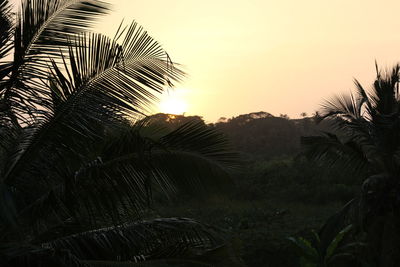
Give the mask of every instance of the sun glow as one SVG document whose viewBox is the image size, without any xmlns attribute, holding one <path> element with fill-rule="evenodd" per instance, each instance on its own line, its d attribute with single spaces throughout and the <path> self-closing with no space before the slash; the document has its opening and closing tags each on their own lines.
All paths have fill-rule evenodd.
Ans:
<svg viewBox="0 0 400 267">
<path fill-rule="evenodd" d="M 159 106 L 160 112 L 170 114 L 181 115 L 187 112 L 187 107 L 188 107 L 187 103 L 183 97 L 183 90 L 175 90 L 173 91 L 169 91 L 163 94 L 160 100 L 160 102 Z"/>
</svg>

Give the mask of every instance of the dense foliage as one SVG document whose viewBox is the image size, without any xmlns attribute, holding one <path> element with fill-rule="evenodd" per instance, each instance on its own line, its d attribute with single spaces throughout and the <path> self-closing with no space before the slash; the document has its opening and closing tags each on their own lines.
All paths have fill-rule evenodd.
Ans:
<svg viewBox="0 0 400 267">
<path fill-rule="evenodd" d="M 175 218 L 162 219 L 146 216 L 154 196 L 167 198 L 186 190 L 206 192 L 211 185 L 218 189 L 227 183 L 227 169 L 235 164 L 235 154 L 230 151 L 227 141 L 220 133 L 198 122 L 188 122 L 171 131 L 158 126 L 142 116 L 159 93 L 183 76 L 183 72 L 173 64 L 161 46 L 135 23 L 120 28 L 113 39 L 87 31 L 95 18 L 109 11 L 109 5 L 101 1 L 57 0 L 24 0 L 15 15 L 8 0 L 0 0 L 0 137 L 0 261 L 2 266 L 101 266 L 113 264 L 129 264 L 152 260 L 166 264 L 186 261 L 204 265 L 209 260 L 201 256 L 224 245 L 222 237 L 212 228 L 189 219 Z"/>
<path fill-rule="evenodd" d="M 210 126 L 221 130 L 228 136 L 240 135 L 247 139 L 253 139 L 251 144 L 257 144 L 265 147 L 270 146 L 272 141 L 276 142 L 274 152 L 259 149 L 259 154 L 250 154 L 249 149 L 239 140 L 233 139 L 232 145 L 239 150 L 243 163 L 242 171 L 234 175 L 235 188 L 229 193 L 224 195 L 215 194 L 201 200 L 190 198 L 185 202 L 177 201 L 170 205 L 163 203 L 155 203 L 160 207 L 157 211 L 165 217 L 175 213 L 205 221 L 226 230 L 232 241 L 232 248 L 236 254 L 241 256 L 247 266 L 298 266 L 299 252 L 286 238 L 293 236 L 303 236 L 307 239 L 313 239 L 310 230 L 318 230 L 328 218 L 354 197 L 357 193 L 359 188 L 358 181 L 349 175 L 343 175 L 340 170 L 327 169 L 298 154 L 299 150 L 294 149 L 289 154 L 283 141 L 291 135 L 294 139 L 301 133 L 306 132 L 315 134 L 321 129 L 329 129 L 329 124 L 315 125 L 312 118 L 294 119 L 274 118 L 285 121 L 294 128 L 274 128 L 275 132 L 284 132 L 288 129 L 296 129 L 284 134 L 262 139 L 268 134 L 263 134 L 265 128 L 259 127 L 259 132 L 245 132 L 245 126 L 230 127 L 228 132 L 225 127 L 229 128 L 230 118 Z M 202 120 L 198 117 L 185 117 L 174 115 L 159 114 L 155 116 L 159 124 L 168 124 L 172 129 L 188 119 Z M 244 118 L 251 118 L 254 124 L 268 124 L 265 118 L 250 113 L 238 116 Z M 300 143 L 299 139 L 294 144 L 299 149 Z M 256 114 L 269 114 L 264 111 Z"/>
<path fill-rule="evenodd" d="M 365 90 L 359 82 L 355 81 L 357 92 L 349 96 L 339 96 L 326 103 L 320 117 L 321 120 L 330 120 L 337 130 L 337 135 L 329 131 L 323 135 L 303 138 L 303 142 L 307 148 L 306 155 L 328 169 L 339 169 L 344 173 L 350 174 L 362 183 L 360 197 L 356 198 L 345 206 L 340 213 L 332 217 L 322 230 L 322 238 L 329 239 L 338 232 L 340 228 L 348 224 L 355 224 L 353 239 L 367 241 L 368 247 L 362 252 L 362 256 L 371 266 L 397 266 L 400 259 L 399 243 L 400 237 L 399 211 L 400 205 L 399 199 L 400 187 L 399 177 L 400 165 L 399 157 L 400 149 L 400 97 L 399 93 L 400 73 L 400 66 L 396 65 L 393 69 L 383 72 L 376 67 L 377 76 L 371 90 Z"/>
</svg>

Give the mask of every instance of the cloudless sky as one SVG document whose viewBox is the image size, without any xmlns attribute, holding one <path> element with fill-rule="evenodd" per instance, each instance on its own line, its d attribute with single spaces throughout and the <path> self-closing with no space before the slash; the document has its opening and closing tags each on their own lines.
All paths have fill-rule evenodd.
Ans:
<svg viewBox="0 0 400 267">
<path fill-rule="evenodd" d="M 368 88 L 375 74 L 374 60 L 382 67 L 389 67 L 400 60 L 400 21 L 399 17 L 400 1 L 388 0 L 379 1 L 375 0 L 226 0 L 148 0 L 144 1 L 124 0 L 109 0 L 113 5 L 114 12 L 103 20 L 95 30 L 112 35 L 124 17 L 126 22 L 134 19 L 162 44 L 173 60 L 185 65 L 189 75 L 183 84 L 177 84 L 175 95 L 187 102 L 187 114 L 201 115 L 209 122 L 216 121 L 220 116 L 229 117 L 255 111 L 266 111 L 276 115 L 285 113 L 292 117 L 298 117 L 301 112 L 311 113 L 318 109 L 322 100 L 331 97 L 334 93 L 349 92 L 353 87 L 353 77 L 357 78 Z"/>
</svg>

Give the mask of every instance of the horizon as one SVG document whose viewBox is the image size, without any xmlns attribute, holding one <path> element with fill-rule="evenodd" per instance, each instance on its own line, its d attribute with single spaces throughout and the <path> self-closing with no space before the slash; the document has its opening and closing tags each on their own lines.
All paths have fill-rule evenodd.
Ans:
<svg viewBox="0 0 400 267">
<path fill-rule="evenodd" d="M 230 2 L 223 0 L 216 3 L 209 0 L 200 3 L 180 0 L 165 2 L 158 0 L 133 3 L 127 0 L 112 1 L 114 13 L 101 21 L 99 28 L 106 29 L 111 35 L 124 17 L 127 23 L 134 18 L 152 36 L 161 43 L 174 61 L 187 66 L 188 76 L 184 82 L 176 86 L 178 93 L 187 103 L 186 115 L 200 115 L 207 121 L 216 121 L 221 117 L 230 117 L 262 110 L 275 115 L 286 114 L 292 118 L 298 118 L 302 112 L 310 114 L 318 110 L 322 101 L 338 93 L 347 93 L 354 89 L 353 78 L 357 78 L 367 89 L 375 77 L 375 59 L 382 69 L 390 67 L 399 60 L 400 34 L 395 34 L 400 25 L 399 21 L 392 19 L 397 15 L 396 10 L 400 8 L 400 2 L 390 1 L 380 2 L 370 1 L 337 1 L 333 2 L 314 0 L 298 2 L 291 0 L 276 2 L 259 0 Z M 374 23 L 365 23 L 370 18 L 374 19 Z"/>
<path fill-rule="evenodd" d="M 176 84 L 176 89 L 161 97 L 163 101 L 172 97 L 171 103 L 166 105 L 171 107 L 179 105 L 179 112 L 188 115 L 199 115 L 209 122 L 215 122 L 221 117 L 231 117 L 258 111 L 265 111 L 277 116 L 285 114 L 292 118 L 300 118 L 300 113 L 305 112 L 309 115 L 318 110 L 322 101 L 340 93 L 347 93 L 353 90 L 353 79 L 357 78 L 367 89 L 375 77 L 375 60 L 381 69 L 385 69 L 400 61 L 400 34 L 395 34 L 400 25 L 399 21 L 392 19 L 397 16 L 396 10 L 400 9 L 400 2 L 390 0 L 382 2 L 368 1 L 347 1 L 341 0 L 333 2 L 314 0 L 302 1 L 286 0 L 278 2 L 258 0 L 230 2 L 223 0 L 216 3 L 208 0 L 201 3 L 190 1 L 177 0 L 166 2 L 159 0 L 133 3 L 127 0 L 110 0 L 112 12 L 99 20 L 98 26 L 93 30 L 113 36 L 123 18 L 126 24 L 134 20 L 164 47 L 174 62 L 184 65 L 188 76 L 181 84 Z M 155 108 L 154 113 L 167 111 Z M 365 23 L 370 18 L 374 19 L 373 23 Z"/>
</svg>

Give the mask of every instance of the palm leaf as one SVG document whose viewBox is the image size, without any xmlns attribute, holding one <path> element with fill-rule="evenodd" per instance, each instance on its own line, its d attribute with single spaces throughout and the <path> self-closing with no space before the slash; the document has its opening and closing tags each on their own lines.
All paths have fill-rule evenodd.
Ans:
<svg viewBox="0 0 400 267">
<path fill-rule="evenodd" d="M 234 168 L 238 167 L 238 154 L 232 151 L 232 147 L 226 136 L 211 126 L 207 126 L 203 122 L 193 121 L 184 124 L 168 134 L 161 138 L 160 143 L 168 149 L 178 149 L 184 151 L 196 151 L 203 156 L 220 163 L 229 168 Z"/>
<path fill-rule="evenodd" d="M 329 259 L 334 256 L 334 254 L 340 243 L 348 232 L 354 227 L 351 225 L 349 225 L 346 227 L 338 233 L 329 245 L 326 251 L 326 258 Z"/>
<path fill-rule="evenodd" d="M 46 80 L 48 75 L 46 70 L 49 64 L 49 57 L 56 57 L 60 55 L 60 51 L 64 50 L 69 46 L 71 37 L 78 33 L 88 30 L 88 28 L 98 16 L 107 13 L 109 8 L 107 4 L 101 1 L 91 0 L 86 1 L 78 0 L 25 0 L 17 14 L 16 23 L 14 33 L 14 59 L 11 73 L 4 83 L 4 98 L 19 121 L 29 122 L 28 118 L 34 118 L 47 108 L 51 104 L 48 99 L 49 91 L 46 85 L 40 80 Z M 38 106 L 42 108 L 38 112 Z"/>
<path fill-rule="evenodd" d="M 11 11 L 12 9 L 11 5 L 8 0 L 0 0 L 0 116 L 0 120 L 8 121 L 1 118 L 5 115 L 4 112 L 8 110 L 8 105 L 4 99 L 5 87 L 5 83 L 4 78 L 11 73 L 13 64 L 9 61 L 6 60 L 6 56 L 8 56 L 13 47 L 12 44 L 13 24 Z"/>
<path fill-rule="evenodd" d="M 350 140 L 346 142 L 342 142 L 337 135 L 325 132 L 324 135 L 316 136 L 301 137 L 301 143 L 303 147 L 303 154 L 309 159 L 329 169 L 339 169 L 343 172 L 355 176 L 360 180 L 364 179 L 367 174 L 369 164 L 370 164 L 368 155 L 366 155 L 362 147 L 359 146 L 357 142 Z"/>
<path fill-rule="evenodd" d="M 390 73 L 390 71 L 385 72 L 382 76 L 379 72 L 373 86 L 372 96 L 371 99 L 373 104 L 374 110 L 377 114 L 384 115 L 389 115 L 398 110 L 399 93 L 398 89 L 398 85 L 400 73 L 400 65 L 395 65 Z"/>
<path fill-rule="evenodd" d="M 11 164 L 5 178 L 6 180 L 17 174 L 19 170 L 27 170 L 22 166 L 29 162 L 24 160 L 38 149 L 51 149 L 53 144 L 63 144 L 63 148 L 75 147 L 65 141 L 75 141 L 71 138 L 65 139 L 65 132 L 73 133 L 87 140 L 92 140 L 96 134 L 96 129 L 91 129 L 91 125 L 96 125 L 100 122 L 110 124 L 124 117 L 133 117 L 138 116 L 138 109 L 156 97 L 151 91 L 160 92 L 170 80 L 178 80 L 183 73 L 171 65 L 166 55 L 159 57 L 153 57 L 159 54 L 160 48 L 155 42 L 151 42 L 146 32 L 142 32 L 134 22 L 129 29 L 124 42 L 127 48 L 127 52 L 119 45 L 115 41 L 101 35 L 89 34 L 78 37 L 78 45 L 70 49 L 70 68 L 65 75 L 53 61 L 54 71 L 52 81 L 52 88 L 57 87 L 56 93 L 62 101 L 56 107 L 53 105 L 49 106 L 47 112 L 42 115 L 43 119 L 32 136 L 25 141 L 15 158 L 15 162 Z M 47 165 L 44 158 L 40 166 Z M 58 153 L 58 157 L 64 157 L 62 153 Z M 126 55 L 122 63 L 122 54 Z"/>
<path fill-rule="evenodd" d="M 189 258 L 199 255 L 208 249 L 215 248 L 221 244 L 222 240 L 214 229 L 189 219 L 179 218 L 165 218 L 138 222 L 120 226 L 92 231 L 87 232 L 55 240 L 41 246 L 56 249 L 66 249 L 81 260 L 136 261 L 151 259 L 176 258 L 176 257 Z"/>
<path fill-rule="evenodd" d="M 12 32 L 13 28 L 12 13 L 12 7 L 9 1 L 7 0 L 1 0 L 0 3 L 0 60 L 1 60 L 8 55 L 12 48 Z M 2 63 L 0 66 L 0 81 L 4 76 L 6 63 Z"/>
<path fill-rule="evenodd" d="M 98 160 L 90 163 L 87 167 L 83 167 L 75 175 L 75 188 L 81 187 L 84 196 L 91 196 L 85 201 L 90 201 L 87 207 L 99 206 L 98 211 L 108 211 L 109 215 L 125 207 L 129 210 L 134 210 L 138 212 L 149 203 L 152 197 L 152 190 L 159 190 L 168 196 L 179 190 L 195 193 L 220 192 L 224 189 L 229 188 L 231 183 L 228 168 L 236 165 L 237 154 L 230 152 L 227 140 L 214 129 L 206 126 L 190 123 L 186 124 L 172 132 L 156 139 L 154 135 L 147 136 L 145 129 L 152 125 L 140 125 L 129 128 L 123 128 L 114 132 L 120 131 L 119 134 L 114 133 L 113 138 L 106 142 L 102 151 L 97 156 Z M 110 190 L 117 193 L 111 203 L 119 203 L 118 208 L 108 204 L 113 195 Z M 77 192 L 73 199 L 85 202 L 81 197 L 82 193 Z M 83 183 L 79 181 L 93 181 L 88 183 Z M 175 139 L 178 135 L 182 138 Z"/>
<path fill-rule="evenodd" d="M 236 154 L 229 151 L 229 145 L 224 137 L 214 129 L 203 124 L 195 123 L 188 123 L 174 131 L 157 137 L 145 129 L 153 125 L 139 122 L 137 126 L 114 129 L 110 138 L 99 151 L 94 160 L 82 165 L 77 171 L 65 172 L 65 166 L 74 166 L 69 162 L 61 162 L 59 171 L 53 166 L 51 181 L 52 187 L 43 182 L 37 192 L 43 192 L 31 197 L 30 204 L 19 215 L 21 220 L 27 216 L 26 224 L 36 227 L 36 232 L 44 234 L 55 223 L 59 224 L 64 220 L 70 218 L 89 218 L 89 225 L 96 225 L 97 220 L 106 221 L 111 220 L 115 223 L 127 216 L 136 216 L 149 205 L 152 197 L 152 190 L 160 191 L 164 195 L 170 196 L 177 191 L 189 192 L 199 194 L 225 191 L 232 188 L 228 171 L 229 167 L 235 167 Z M 29 180 L 25 177 L 24 187 L 32 189 L 32 184 L 26 184 Z M 37 185 L 39 179 L 35 178 L 31 181 Z M 25 199 L 31 193 L 24 192 Z M 52 225 L 47 223 L 53 216 Z M 40 163 L 47 160 L 40 158 Z"/>
<path fill-rule="evenodd" d="M 135 126 L 131 129 L 127 129 L 126 133 L 122 132 L 118 137 L 116 135 L 105 147 L 100 157 L 103 159 L 107 170 L 117 169 L 121 170 L 121 164 L 128 164 L 138 162 L 141 158 L 145 161 L 140 164 L 142 166 L 147 166 L 147 170 L 143 170 L 151 179 L 151 183 L 155 183 L 155 185 L 165 193 L 169 194 L 176 191 L 178 188 L 195 192 L 206 192 L 212 188 L 220 192 L 231 184 L 229 177 L 229 169 L 238 167 L 238 155 L 231 150 L 230 145 L 225 136 L 220 133 L 215 129 L 202 123 L 194 122 L 188 122 L 175 130 L 162 135 L 161 130 L 156 130 L 154 135 L 154 128 L 151 122 L 140 127 Z M 148 128 L 152 129 L 149 134 Z"/>
<path fill-rule="evenodd" d="M 371 98 L 368 92 L 366 91 L 358 80 L 354 80 L 354 81 L 358 95 L 358 100 L 359 98 L 358 104 L 359 104 L 358 108 L 360 111 L 361 112 L 366 112 L 367 115 L 372 115 L 374 108 L 373 110 L 372 104 L 370 98 Z M 365 110 L 363 110 L 365 104 Z M 362 115 L 364 114 L 359 114 Z"/>
<path fill-rule="evenodd" d="M 309 261 L 310 262 L 318 262 L 319 260 L 319 255 L 317 250 L 312 246 L 311 242 L 301 237 L 297 238 L 289 237 L 290 238 L 286 238 L 299 249 L 303 257 Z"/>
<path fill-rule="evenodd" d="M 82 35 L 76 41 L 79 45 L 69 51 L 70 67 L 64 66 L 68 72 L 67 77 L 53 64 L 57 73 L 54 73 L 54 84 L 58 86 L 62 96 L 67 97 L 73 92 L 79 94 L 88 94 L 101 104 L 118 103 L 117 111 L 128 116 L 133 116 L 132 111 L 145 107 L 157 99 L 156 95 L 164 90 L 173 81 L 178 81 L 182 78 L 183 72 L 174 66 L 170 61 L 168 56 L 157 42 L 153 39 L 136 23 L 132 23 L 127 30 L 121 46 L 118 42 L 98 34 Z M 107 102 L 111 97 L 114 101 Z"/>
<path fill-rule="evenodd" d="M 132 261 L 123 262 L 117 261 L 83 261 L 93 267 L 163 267 L 178 266 L 209 267 L 216 266 L 206 262 L 202 262 L 197 260 L 179 259 L 164 259 L 160 260 L 151 260 L 134 262 Z"/>
</svg>

